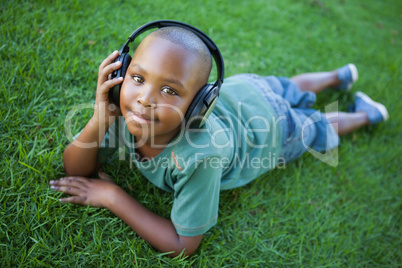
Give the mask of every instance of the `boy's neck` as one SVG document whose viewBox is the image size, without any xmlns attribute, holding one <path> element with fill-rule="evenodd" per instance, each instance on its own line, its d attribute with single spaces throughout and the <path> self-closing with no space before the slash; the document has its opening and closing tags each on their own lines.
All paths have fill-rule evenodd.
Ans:
<svg viewBox="0 0 402 268">
<path fill-rule="evenodd" d="M 168 146 L 170 141 L 169 142 L 157 140 L 152 140 L 152 141 L 149 139 L 142 143 L 139 137 L 135 137 L 135 141 L 137 145 L 135 149 L 136 149 L 136 153 L 140 155 L 142 160 L 139 161 L 146 161 L 147 159 L 151 159 L 157 156 L 164 151 L 164 149 Z"/>
<path fill-rule="evenodd" d="M 167 136 L 159 137 L 154 137 L 150 139 L 148 139 L 144 142 L 141 142 L 141 138 L 136 136 L 134 137 L 136 144 L 140 144 L 142 145 L 136 146 L 136 152 L 140 155 L 142 159 L 151 159 L 157 156 L 164 151 L 165 148 L 169 146 L 170 142 L 175 139 L 179 131 L 179 128 L 178 131 L 171 137 L 165 137 Z"/>
<path fill-rule="evenodd" d="M 144 161 L 155 158 L 157 156 L 164 151 L 165 147 L 160 148 L 156 148 L 146 144 L 143 145 L 138 147 L 136 147 L 136 153 L 141 157 L 139 161 Z"/>
</svg>

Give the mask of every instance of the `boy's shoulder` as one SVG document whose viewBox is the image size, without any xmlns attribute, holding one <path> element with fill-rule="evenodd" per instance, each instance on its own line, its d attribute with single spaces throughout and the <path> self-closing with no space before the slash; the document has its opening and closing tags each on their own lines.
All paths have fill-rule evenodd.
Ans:
<svg viewBox="0 0 402 268">
<path fill-rule="evenodd" d="M 219 98 L 217 103 L 217 107 L 214 111 L 214 113 L 220 116 L 251 117 L 256 114 L 267 115 L 271 112 L 270 109 L 269 104 L 263 94 L 262 90 L 269 90 L 269 85 L 259 76 L 252 74 L 238 74 L 225 79 L 221 87 Z"/>
<path fill-rule="evenodd" d="M 231 142 L 230 136 L 227 132 L 217 116 L 211 113 L 204 126 L 198 129 L 187 129 L 179 133 L 177 137 L 172 142 L 170 146 L 171 148 L 171 156 L 176 159 L 173 159 L 178 166 L 189 166 L 193 164 L 197 165 L 198 164 L 209 159 L 213 159 L 230 158 L 233 153 L 234 146 L 229 144 Z"/>
</svg>

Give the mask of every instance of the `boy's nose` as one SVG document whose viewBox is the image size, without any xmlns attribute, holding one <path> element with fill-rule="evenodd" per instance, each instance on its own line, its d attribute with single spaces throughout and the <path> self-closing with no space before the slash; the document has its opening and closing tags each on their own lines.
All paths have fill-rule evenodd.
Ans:
<svg viewBox="0 0 402 268">
<path fill-rule="evenodd" d="M 140 96 L 138 96 L 137 101 L 138 104 L 140 104 L 145 107 L 151 108 L 155 108 L 156 106 L 156 104 L 154 98 L 153 98 L 151 90 L 144 90 Z"/>
</svg>

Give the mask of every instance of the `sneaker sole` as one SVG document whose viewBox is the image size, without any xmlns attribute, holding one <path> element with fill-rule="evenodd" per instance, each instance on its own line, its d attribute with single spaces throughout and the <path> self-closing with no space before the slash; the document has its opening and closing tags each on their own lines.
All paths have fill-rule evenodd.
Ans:
<svg viewBox="0 0 402 268">
<path fill-rule="evenodd" d="M 358 72 L 356 66 L 354 64 L 350 63 L 349 65 L 348 63 L 348 67 L 351 73 L 352 77 L 352 82 L 348 84 L 347 89 L 348 90 L 350 90 L 354 82 L 355 83 L 358 79 Z"/>
<path fill-rule="evenodd" d="M 378 109 L 379 113 L 380 112 L 384 119 L 384 121 L 388 120 L 389 116 L 388 112 L 384 105 L 380 103 L 374 101 L 364 93 L 362 92 L 356 92 L 355 96 L 362 99 L 362 100 Z"/>
</svg>

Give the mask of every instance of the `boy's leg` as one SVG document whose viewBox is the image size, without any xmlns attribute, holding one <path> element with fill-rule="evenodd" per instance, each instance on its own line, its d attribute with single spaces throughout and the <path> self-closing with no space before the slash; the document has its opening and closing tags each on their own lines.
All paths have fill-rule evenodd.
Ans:
<svg viewBox="0 0 402 268">
<path fill-rule="evenodd" d="M 317 94 L 325 89 L 329 87 L 335 87 L 340 85 L 341 81 L 338 77 L 336 71 L 329 72 L 324 72 L 306 73 L 295 76 L 291 78 L 291 81 L 297 85 L 302 91 L 309 91 L 313 92 Z"/>
<path fill-rule="evenodd" d="M 367 113 L 363 112 L 350 113 L 342 112 L 334 112 L 330 113 L 326 113 L 324 114 L 327 119 L 332 125 L 339 136 L 345 135 L 352 132 L 357 129 L 364 126 L 369 125 L 370 123 Z"/>
<path fill-rule="evenodd" d="M 306 73 L 295 76 L 290 79 L 303 91 L 310 91 L 316 93 L 316 94 L 320 92 L 329 87 L 341 89 L 350 89 L 351 85 L 358 80 L 358 74 L 356 66 L 353 64 L 348 64 L 344 66 L 332 71 L 328 72 L 322 72 Z"/>
<path fill-rule="evenodd" d="M 326 118 L 334 127 L 338 135 L 344 135 L 349 133 L 361 127 L 366 125 L 375 124 L 385 121 L 390 117 L 387 110 L 383 104 L 374 101 L 368 96 L 362 92 L 357 92 L 355 95 L 354 109 L 354 113 L 337 112 L 329 113 L 325 114 Z"/>
</svg>

